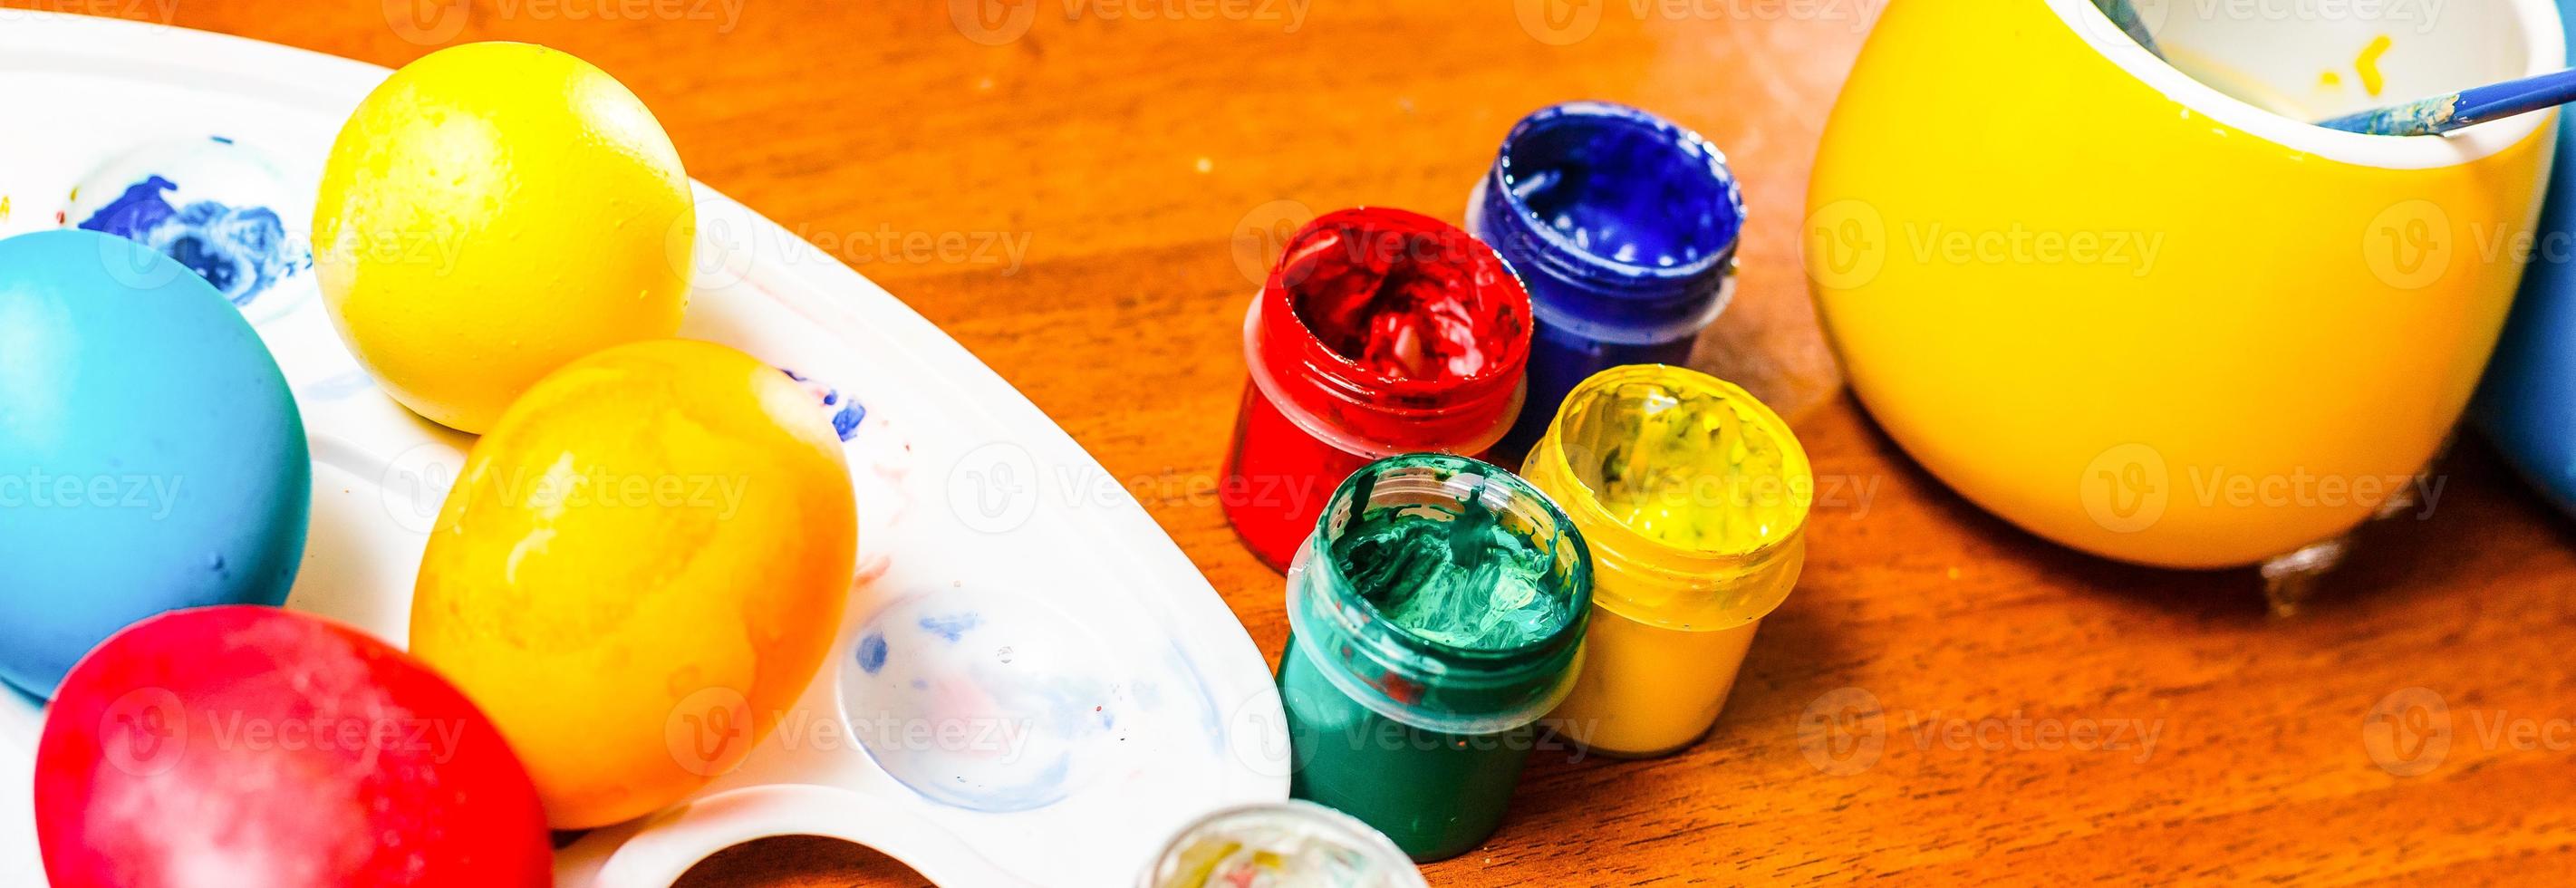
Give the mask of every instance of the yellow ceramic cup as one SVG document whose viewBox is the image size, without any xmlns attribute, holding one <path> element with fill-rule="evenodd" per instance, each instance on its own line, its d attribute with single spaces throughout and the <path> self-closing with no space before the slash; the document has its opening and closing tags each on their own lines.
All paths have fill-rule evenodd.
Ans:
<svg viewBox="0 0 2576 888">
<path fill-rule="evenodd" d="M 1694 371 L 1656 364 L 1603 370 L 1572 389 L 1524 466 L 1523 477 L 1558 503 L 1588 541 L 1594 560 L 1594 608 L 1577 685 L 1548 718 L 1559 731 L 1598 752 L 1635 757 L 1658 755 L 1684 748 L 1705 733 L 1720 714 L 1759 622 L 1782 602 L 1796 582 L 1804 557 L 1803 526 L 1814 489 L 1808 459 L 1782 419 L 1740 387 Z"/>
<path fill-rule="evenodd" d="M 2267 5 L 2141 0 L 2140 13 L 2169 54 L 2285 118 L 2176 71 L 2120 32 L 2087 0 L 1904 0 L 1887 6 L 1832 113 L 1813 175 L 1803 244 L 1820 314 L 1859 398 L 1898 444 L 1965 497 L 2037 534 L 2097 554 L 2152 565 L 2204 568 L 2251 564 L 2346 532 L 2407 488 L 2455 423 L 2486 361 L 2515 289 L 2553 150 L 2555 112 L 2500 120 L 2445 138 L 2387 138 L 2328 131 L 2299 121 L 2562 68 L 2566 51 L 2550 0 L 2450 0 L 2434 16 L 2421 4 L 2302 5 L 2316 15 L 2266 16 Z"/>
</svg>

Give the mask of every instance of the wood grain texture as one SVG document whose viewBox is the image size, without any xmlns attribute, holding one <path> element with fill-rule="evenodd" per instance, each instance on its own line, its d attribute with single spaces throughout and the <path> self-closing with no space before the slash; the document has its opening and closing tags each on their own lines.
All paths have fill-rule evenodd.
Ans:
<svg viewBox="0 0 2576 888">
<path fill-rule="evenodd" d="M 1880 0 L 1784 0 L 1582 5 L 1566 31 L 1517 17 L 1538 3 L 1022 0 L 1030 27 L 992 46 L 969 38 L 944 1 L 873 4 L 736 0 L 103 0 L 39 5 L 155 19 L 399 66 L 445 41 L 542 41 L 595 61 L 630 85 L 661 117 L 694 175 L 849 261 L 948 331 L 1027 394 L 1135 491 L 1275 659 L 1286 634 L 1279 578 L 1241 550 L 1205 490 L 1220 465 L 1242 382 L 1237 326 L 1275 222 L 1355 203 L 1406 206 L 1454 220 L 1502 131 L 1524 111 L 1571 97 L 1620 100 L 1659 110 L 1706 134 L 1731 154 L 1753 208 L 1740 300 L 1701 345 L 1699 362 L 1790 406 L 1824 485 L 1802 586 L 1760 633 L 1728 713 L 1707 741 L 1668 760 L 1614 762 L 1541 754 L 1504 829 L 1479 851 L 1427 868 L 1435 885 L 1639 885 L 1899 879 L 1912 883 L 2233 882 L 2564 882 L 2576 864 L 2576 533 L 2511 479 L 2473 435 L 2438 469 L 2445 484 L 2431 510 L 2370 528 L 2359 554 L 2297 619 L 2267 617 L 2251 572 L 2183 573 L 2119 566 L 2054 548 L 1976 510 L 1913 466 L 1836 387 L 1796 263 L 1803 192 L 1824 114 Z M 824 839 L 781 839 L 736 848 L 698 867 L 689 886 L 851 886 L 918 882 L 886 858 Z M 2400 777 L 2422 724 L 2373 747 L 2364 725 L 2375 704 L 2415 687 L 2446 705 L 2449 747 L 2426 772 Z M 988 256 L 885 255 L 880 244 L 947 235 L 994 247 Z"/>
</svg>

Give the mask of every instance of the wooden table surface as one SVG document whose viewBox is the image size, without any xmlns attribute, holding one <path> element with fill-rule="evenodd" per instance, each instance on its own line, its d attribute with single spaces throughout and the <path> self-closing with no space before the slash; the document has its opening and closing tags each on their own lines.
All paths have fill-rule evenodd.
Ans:
<svg viewBox="0 0 2576 888">
<path fill-rule="evenodd" d="M 1831 881 L 1890 876 L 1913 882 L 2535 880 L 2576 866 L 2576 534 L 2510 478 L 2473 434 L 2439 467 L 2444 491 L 2429 513 L 2372 527 L 2356 557 L 2297 618 L 2268 617 L 2252 572 L 2179 573 L 2120 566 L 2055 548 L 1978 511 L 1912 465 L 1835 384 L 1796 263 L 1803 191 L 1827 108 L 1881 0 L 1724 0 L 1691 4 L 1083 0 L 851 3 L 752 0 L 39 0 L 39 6 L 168 21 L 397 66 L 445 43 L 490 39 L 542 41 L 599 63 L 638 92 L 670 131 L 693 175 L 832 250 L 937 323 L 1021 389 L 1133 489 L 1275 659 L 1285 637 L 1281 578 L 1245 554 L 1206 493 L 1228 442 L 1242 376 L 1237 324 L 1279 222 L 1351 204 L 1403 205 L 1454 220 L 1501 133 L 1523 112 L 1561 99 L 1602 98 L 1648 106 L 1701 131 L 1729 152 L 1752 204 L 1741 297 L 1701 346 L 1697 364 L 1743 379 L 1792 411 L 1824 487 L 1801 587 L 1760 632 L 1731 706 L 1711 737 L 1682 755 L 1651 762 L 1535 760 L 1505 826 L 1481 849 L 1426 869 L 1442 885 Z M 844 886 L 919 882 L 886 858 L 824 839 L 780 839 L 734 848 L 693 871 L 688 886 Z M 916 236 L 992 246 L 982 253 L 904 252 Z M 2404 716 L 2365 729 L 2383 700 Z"/>
</svg>

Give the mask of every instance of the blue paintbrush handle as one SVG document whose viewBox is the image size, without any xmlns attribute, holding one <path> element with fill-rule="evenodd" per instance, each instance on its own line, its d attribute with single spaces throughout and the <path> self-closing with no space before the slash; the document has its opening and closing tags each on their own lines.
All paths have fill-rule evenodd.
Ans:
<svg viewBox="0 0 2576 888">
<path fill-rule="evenodd" d="M 2481 87 L 2391 107 L 2371 110 L 2320 122 L 2319 126 L 2373 135 L 2411 136 L 2447 133 L 2460 128 L 2576 101 L 2576 70 L 2567 70 Z"/>
<path fill-rule="evenodd" d="M 2094 4 L 2120 29 L 2143 47 L 2161 57 L 2162 52 L 2139 16 L 2130 0 L 2094 0 Z"/>
</svg>

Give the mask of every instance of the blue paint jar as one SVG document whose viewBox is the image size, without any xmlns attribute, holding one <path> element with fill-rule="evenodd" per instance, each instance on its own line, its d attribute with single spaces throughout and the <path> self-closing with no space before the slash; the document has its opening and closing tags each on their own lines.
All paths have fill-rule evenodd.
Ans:
<svg viewBox="0 0 2576 888">
<path fill-rule="evenodd" d="M 1639 109 L 1603 102 L 1572 102 L 1544 108 L 1525 117 L 1508 133 L 1487 175 L 1477 183 L 1467 206 L 1467 229 L 1501 254 L 1525 280 L 1536 319 L 1528 372 L 1529 389 L 1520 416 L 1496 452 L 1523 453 L 1545 430 L 1565 395 L 1584 379 L 1611 367 L 1635 364 L 1687 365 L 1696 335 L 1722 312 L 1733 293 L 1736 250 L 1746 213 L 1741 191 L 1721 152 L 1696 133 Z"/>
</svg>

